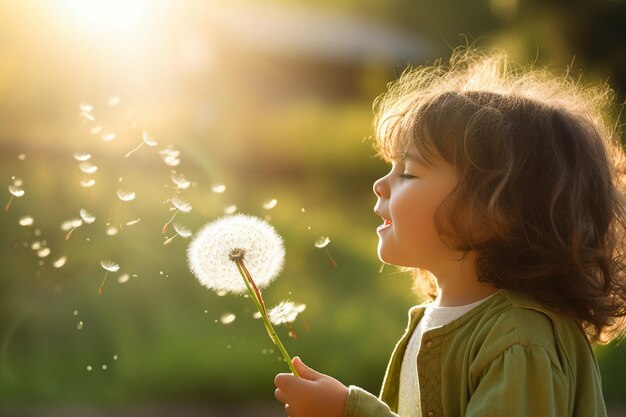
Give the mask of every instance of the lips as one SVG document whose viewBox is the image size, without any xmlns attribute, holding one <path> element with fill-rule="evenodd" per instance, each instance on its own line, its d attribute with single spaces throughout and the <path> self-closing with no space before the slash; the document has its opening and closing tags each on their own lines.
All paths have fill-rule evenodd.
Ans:
<svg viewBox="0 0 626 417">
<path fill-rule="evenodd" d="M 386 228 L 392 225 L 392 222 L 382 214 L 377 211 L 375 211 L 377 215 L 379 215 L 383 220 L 383 224 L 378 227 L 377 230 L 381 230 Z"/>
</svg>

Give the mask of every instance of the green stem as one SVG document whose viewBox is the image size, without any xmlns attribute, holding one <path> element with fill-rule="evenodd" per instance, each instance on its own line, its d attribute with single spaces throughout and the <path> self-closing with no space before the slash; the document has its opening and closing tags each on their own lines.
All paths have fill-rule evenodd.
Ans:
<svg viewBox="0 0 626 417">
<path fill-rule="evenodd" d="M 261 295 L 243 261 L 243 259 L 236 259 L 234 260 L 247 288 L 249 293 L 259 312 L 263 320 L 267 332 L 272 341 L 276 345 L 283 356 L 294 376 L 299 377 L 299 375 L 295 368 L 291 359 L 279 337 L 272 326 L 267 314 Z"/>
</svg>

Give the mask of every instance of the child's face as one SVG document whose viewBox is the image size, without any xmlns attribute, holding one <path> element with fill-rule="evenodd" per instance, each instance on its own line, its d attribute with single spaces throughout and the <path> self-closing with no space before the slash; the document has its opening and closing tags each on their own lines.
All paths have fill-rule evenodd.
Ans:
<svg viewBox="0 0 626 417">
<path fill-rule="evenodd" d="M 379 236 L 378 255 L 383 262 L 400 266 L 423 268 L 435 273 L 442 268 L 458 254 L 444 245 L 435 229 L 434 214 L 441 202 L 458 183 L 458 175 L 452 165 L 440 158 L 430 158 L 433 165 L 428 166 L 419 155 L 414 144 L 408 148 L 404 161 L 393 163 L 391 171 L 374 183 L 374 191 L 378 198 L 374 211 L 384 219 L 384 223 L 376 229 Z"/>
</svg>

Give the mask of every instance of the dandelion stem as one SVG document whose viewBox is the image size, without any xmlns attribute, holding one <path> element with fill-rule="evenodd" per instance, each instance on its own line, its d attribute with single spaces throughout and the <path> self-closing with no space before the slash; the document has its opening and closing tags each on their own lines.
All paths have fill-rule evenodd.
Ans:
<svg viewBox="0 0 626 417">
<path fill-rule="evenodd" d="M 164 233 L 168 230 L 169 226 L 177 214 L 178 212 L 178 210 L 177 209 L 174 213 L 174 214 L 164 226 L 163 225 L 162 233 Z"/>
<path fill-rule="evenodd" d="M 77 227 L 73 227 L 67 234 L 65 237 L 65 239 L 67 242 L 70 238 L 73 232 L 76 228 Z"/>
<path fill-rule="evenodd" d="M 129 158 L 131 155 L 133 153 L 142 147 L 144 143 L 142 142 L 141 144 L 129 152 L 125 155 L 125 158 Z"/>
<path fill-rule="evenodd" d="M 331 263 L 334 267 L 338 267 L 338 263 L 334 260 L 329 251 L 327 247 L 323 248 L 325 249 L 327 253 Z"/>
<path fill-rule="evenodd" d="M 169 238 L 164 241 L 163 245 L 167 245 L 171 243 L 176 236 L 178 236 L 178 234 L 177 234 L 173 235 L 173 236 Z"/>
<path fill-rule="evenodd" d="M 246 267 L 242 258 L 236 258 L 234 260 L 247 288 L 249 293 L 262 317 L 267 332 L 274 344 L 276 345 L 283 356 L 294 376 L 300 377 L 294 366 L 290 356 L 287 352 L 279 337 L 272 326 L 267 314 L 264 303 L 259 290 Z"/>
<path fill-rule="evenodd" d="M 14 198 L 14 197 L 12 194 L 7 204 L 5 205 L 4 210 L 6 212 L 8 211 Z"/>
<path fill-rule="evenodd" d="M 101 295 L 102 295 L 104 289 L 104 285 L 107 278 L 108 273 L 108 269 L 105 273 L 104 278 L 98 290 L 98 294 Z"/>
</svg>

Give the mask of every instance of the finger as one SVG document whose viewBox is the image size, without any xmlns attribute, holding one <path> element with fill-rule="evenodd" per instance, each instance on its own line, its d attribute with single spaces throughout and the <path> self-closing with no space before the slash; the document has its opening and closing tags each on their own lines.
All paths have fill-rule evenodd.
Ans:
<svg viewBox="0 0 626 417">
<path fill-rule="evenodd" d="M 281 389 L 277 388 L 275 391 L 275 398 L 280 402 L 284 404 L 287 404 L 288 400 L 288 398 L 287 394 L 283 391 Z"/>
<path fill-rule="evenodd" d="M 297 381 L 297 377 L 294 377 L 292 374 L 283 373 L 276 375 L 274 382 L 275 386 L 280 389 L 287 392 L 292 388 Z"/>
<path fill-rule="evenodd" d="M 294 365 L 296 369 L 300 375 L 300 377 L 304 379 L 314 381 L 326 377 L 326 375 L 322 374 L 307 366 L 302 361 L 299 357 L 295 357 L 293 360 Z"/>
</svg>

